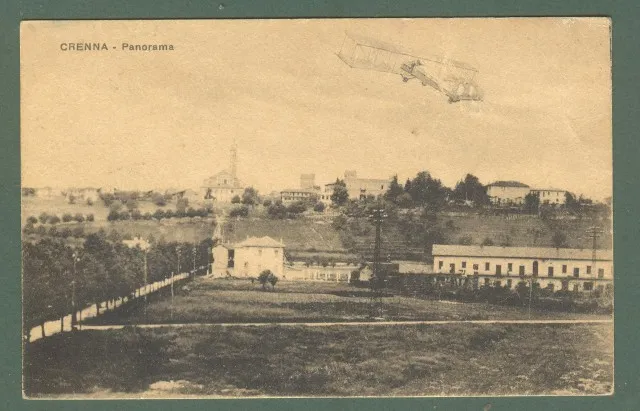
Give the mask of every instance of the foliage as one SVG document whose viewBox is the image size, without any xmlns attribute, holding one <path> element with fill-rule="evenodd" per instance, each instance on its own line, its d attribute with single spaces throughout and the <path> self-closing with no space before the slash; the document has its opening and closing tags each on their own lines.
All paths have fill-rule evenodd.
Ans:
<svg viewBox="0 0 640 411">
<path fill-rule="evenodd" d="M 540 205 L 540 199 L 538 195 L 532 192 L 530 192 L 525 196 L 524 201 L 524 210 L 528 213 L 534 214 L 538 213 Z"/>
<path fill-rule="evenodd" d="M 439 210 L 445 205 L 448 192 L 448 189 L 442 185 L 441 181 L 432 177 L 428 171 L 423 171 L 418 173 L 414 179 L 410 182 L 408 192 L 411 196 L 413 203 L 420 206 L 428 207 L 433 210 Z"/>
<path fill-rule="evenodd" d="M 297 201 L 293 202 L 287 206 L 287 212 L 289 216 L 294 218 L 303 213 L 306 211 L 307 207 L 306 203 L 305 203 L 301 201 Z"/>
<path fill-rule="evenodd" d="M 323 212 L 325 209 L 325 205 L 324 203 L 319 201 L 314 205 L 313 210 L 316 212 Z"/>
<path fill-rule="evenodd" d="M 241 197 L 238 195 L 236 195 L 232 198 L 231 203 L 234 204 L 240 204 L 241 202 Z"/>
<path fill-rule="evenodd" d="M 279 199 L 275 202 L 267 207 L 267 214 L 270 218 L 275 219 L 284 219 L 288 217 L 287 208 Z"/>
<path fill-rule="evenodd" d="M 263 289 L 266 289 L 266 284 L 271 284 L 272 288 L 275 288 L 275 284 L 277 283 L 278 279 L 278 277 L 274 275 L 269 269 L 262 271 L 257 278 L 259 283 L 261 284 Z"/>
<path fill-rule="evenodd" d="M 250 206 L 254 205 L 259 204 L 260 200 L 258 193 L 258 191 L 253 187 L 246 187 L 242 195 L 241 202 L 242 204 Z"/>
<path fill-rule="evenodd" d="M 390 184 L 385 194 L 384 195 L 384 199 L 388 201 L 393 203 L 398 204 L 398 200 L 404 193 L 403 186 L 398 183 L 398 179 L 397 175 L 394 175 Z"/>
<path fill-rule="evenodd" d="M 143 268 L 144 253 L 138 248 L 130 248 L 122 243 L 122 237 L 114 230 L 108 236 L 103 229 L 95 233 L 87 235 L 83 247 L 70 247 L 61 238 L 45 237 L 36 243 L 24 242 L 22 261 L 23 262 L 24 300 L 23 305 L 25 330 L 65 315 L 71 312 L 71 282 L 75 280 L 76 302 L 78 307 L 85 307 L 97 303 L 131 295 L 135 289 L 143 284 L 144 275 Z M 205 266 L 209 263 L 209 245 L 206 241 L 199 244 L 155 242 L 148 253 L 148 281 L 153 282 L 167 278 L 174 272 L 178 272 L 178 261 L 177 250 L 181 251 L 183 258 L 179 271 L 185 271 L 192 266 L 192 249 L 196 246 L 196 267 Z M 58 237 L 84 234 L 81 226 L 73 230 L 52 228 Z M 73 253 L 77 254 L 78 260 L 74 270 Z"/>
<path fill-rule="evenodd" d="M 337 178 L 334 187 L 333 192 L 330 197 L 333 204 L 337 206 L 342 206 L 349 200 L 349 195 L 345 181 Z"/>
<path fill-rule="evenodd" d="M 490 202 L 487 193 L 486 187 L 482 185 L 477 177 L 471 174 L 467 174 L 464 179 L 458 182 L 455 187 L 452 194 L 454 200 L 461 202 L 472 201 L 475 206 L 484 205 L 488 205 Z"/>
<path fill-rule="evenodd" d="M 240 205 L 242 206 L 237 206 L 233 208 L 229 211 L 229 216 L 232 217 L 247 217 L 249 214 L 249 208 L 245 205 Z"/>
<path fill-rule="evenodd" d="M 37 223 L 38 223 L 38 219 L 36 217 L 32 216 L 31 216 L 27 218 L 27 224 L 33 225 Z"/>
<path fill-rule="evenodd" d="M 552 242 L 554 247 L 557 248 L 566 248 L 568 247 L 568 243 L 566 234 L 561 231 L 557 231 L 553 234 L 552 238 Z"/>
<path fill-rule="evenodd" d="M 487 237 L 485 237 L 482 242 L 481 245 L 484 246 L 494 246 L 494 242 L 491 238 Z"/>
</svg>

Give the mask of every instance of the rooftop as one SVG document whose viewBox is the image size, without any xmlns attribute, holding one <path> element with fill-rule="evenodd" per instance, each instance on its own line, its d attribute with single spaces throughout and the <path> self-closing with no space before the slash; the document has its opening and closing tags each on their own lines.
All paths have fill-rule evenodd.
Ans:
<svg viewBox="0 0 640 411">
<path fill-rule="evenodd" d="M 258 247 L 279 248 L 283 248 L 286 246 L 281 242 L 277 241 L 267 236 L 262 237 L 250 237 L 243 241 L 235 244 L 235 248 L 250 247 Z"/>
<path fill-rule="evenodd" d="M 517 181 L 497 181 L 488 185 L 488 186 L 503 187 L 512 187 L 529 188 L 529 186 L 525 184 L 521 183 Z"/>
<path fill-rule="evenodd" d="M 583 260 L 592 260 L 592 249 L 547 248 L 539 247 L 516 247 L 482 246 L 446 245 L 434 244 L 432 252 L 433 256 L 485 257 L 527 258 L 540 259 Z M 597 249 L 596 254 L 597 260 L 604 261 L 611 261 L 613 253 L 611 249 Z"/>
</svg>

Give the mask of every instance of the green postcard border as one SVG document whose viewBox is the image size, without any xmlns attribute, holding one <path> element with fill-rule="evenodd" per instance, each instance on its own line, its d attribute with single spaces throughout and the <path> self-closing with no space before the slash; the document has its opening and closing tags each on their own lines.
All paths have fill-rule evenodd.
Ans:
<svg viewBox="0 0 640 411">
<path fill-rule="evenodd" d="M 634 242 L 640 230 L 637 214 L 640 197 L 637 180 L 640 144 L 637 138 L 640 107 L 640 88 L 638 84 L 640 55 L 636 37 L 640 31 L 640 3 L 634 0 L 612 2 L 607 0 L 509 1 L 437 0 L 419 3 L 411 0 L 326 0 L 322 1 L 280 0 L 251 1 L 247 0 L 187 1 L 155 0 L 145 1 L 29 0 L 15 1 L 5 0 L 0 7 L 0 69 L 0 120 L 1 128 L 0 173 L 0 254 L 3 276 L 0 291 L 0 345 L 2 349 L 0 385 L 0 410 L 109 410 L 113 409 L 160 410 L 228 409 L 233 410 L 321 410 L 334 409 L 357 410 L 427 409 L 512 410 L 640 410 L 640 352 L 637 348 L 640 330 L 637 324 L 640 315 L 640 278 L 634 270 L 640 263 Z M 47 19 L 285 18 L 305 17 L 458 17 L 549 16 L 607 16 L 612 18 L 613 35 L 614 229 L 616 278 L 615 297 L 615 395 L 600 397 L 488 397 L 484 398 L 306 399 L 81 401 L 26 401 L 21 396 L 20 206 L 19 83 L 19 24 L 21 20 Z M 585 170 L 585 178 L 589 178 L 589 170 Z"/>
</svg>

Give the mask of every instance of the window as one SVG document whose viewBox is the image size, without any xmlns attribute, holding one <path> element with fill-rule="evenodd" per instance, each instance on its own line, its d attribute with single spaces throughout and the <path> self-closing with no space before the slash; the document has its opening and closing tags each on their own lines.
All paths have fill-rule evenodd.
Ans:
<svg viewBox="0 0 640 411">
<path fill-rule="evenodd" d="M 591 271 L 591 266 L 586 266 L 586 274 L 591 274 L 592 270 Z"/>
<path fill-rule="evenodd" d="M 584 282 L 583 285 L 583 289 L 586 291 L 592 291 L 593 289 L 593 282 Z"/>
<path fill-rule="evenodd" d="M 524 276 L 525 274 L 525 267 L 524 265 L 520 265 L 519 268 L 519 274 L 520 276 Z"/>
<path fill-rule="evenodd" d="M 489 278 L 485 278 L 484 280 L 484 284 L 487 286 L 488 286 L 490 282 Z"/>
<path fill-rule="evenodd" d="M 466 268 L 466 261 L 463 261 L 461 264 L 461 266 L 462 268 Z"/>
<path fill-rule="evenodd" d="M 513 280 L 509 279 L 507 281 L 507 287 L 510 288 L 512 287 L 512 281 Z"/>
<path fill-rule="evenodd" d="M 277 250 L 274 250 L 275 257 L 276 256 L 280 255 L 279 254 L 279 250 L 275 249 Z"/>
<path fill-rule="evenodd" d="M 579 271 L 580 271 L 578 267 L 574 267 L 573 272 L 573 276 L 575 277 L 579 277 Z"/>
<path fill-rule="evenodd" d="M 549 291 L 553 292 L 554 290 L 554 284 L 552 283 L 548 283 L 546 287 Z"/>
<path fill-rule="evenodd" d="M 549 268 L 548 266 L 548 275 L 549 277 L 553 277 L 554 273 L 554 267 L 550 266 Z"/>
<path fill-rule="evenodd" d="M 479 269 L 479 265 L 477 264 L 473 264 L 473 270 L 476 271 Z"/>
<path fill-rule="evenodd" d="M 443 268 L 443 262 L 441 259 L 438 263 L 438 268 L 441 269 Z"/>
<path fill-rule="evenodd" d="M 562 265 L 562 273 L 565 274 L 567 273 L 567 265 Z"/>
<path fill-rule="evenodd" d="M 501 287 L 501 281 L 495 281 L 494 284 L 495 287 Z"/>
<path fill-rule="evenodd" d="M 603 268 L 599 268 L 598 271 L 598 278 L 603 278 L 604 276 L 604 270 Z"/>
<path fill-rule="evenodd" d="M 511 272 L 513 269 L 513 265 L 512 263 L 508 263 L 508 267 L 507 265 L 508 272 Z"/>
<path fill-rule="evenodd" d="M 490 270 L 490 264 L 491 263 L 487 262 L 485 264 L 485 270 L 488 271 Z"/>
</svg>

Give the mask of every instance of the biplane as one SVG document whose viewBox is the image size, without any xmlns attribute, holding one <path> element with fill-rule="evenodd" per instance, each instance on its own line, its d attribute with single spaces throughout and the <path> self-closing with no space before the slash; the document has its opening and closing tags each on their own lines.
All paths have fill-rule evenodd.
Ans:
<svg viewBox="0 0 640 411">
<path fill-rule="evenodd" d="M 423 86 L 428 86 L 446 95 L 451 103 L 465 100 L 478 101 L 482 100 L 482 94 L 475 80 L 478 70 L 463 62 L 438 58 L 427 58 L 415 56 L 399 49 L 396 46 L 350 33 L 345 33 L 345 38 L 341 48 L 337 55 L 345 63 L 351 67 L 391 73 L 400 75 L 404 82 L 415 79 L 421 82 Z"/>
</svg>

